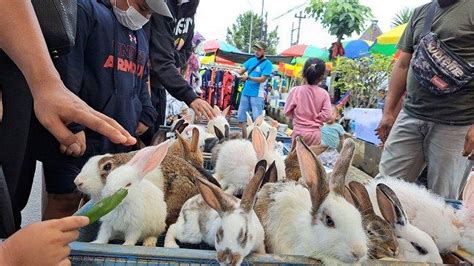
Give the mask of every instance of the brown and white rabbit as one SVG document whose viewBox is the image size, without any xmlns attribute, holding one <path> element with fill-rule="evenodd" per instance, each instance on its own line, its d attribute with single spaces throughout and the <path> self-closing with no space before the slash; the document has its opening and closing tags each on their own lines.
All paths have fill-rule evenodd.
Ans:
<svg viewBox="0 0 474 266">
<path fill-rule="evenodd" d="M 108 214 L 101 218 L 101 225 L 97 238 L 94 243 L 107 244 L 111 238 L 122 237 L 125 239 L 124 245 L 135 245 L 139 240 L 143 240 L 145 246 L 156 246 L 157 237 L 165 231 L 166 206 L 163 193 L 160 189 L 144 178 L 144 176 L 159 165 L 166 155 L 169 143 L 165 142 L 157 146 L 153 146 L 145 148 L 137 152 L 130 161 L 123 165 L 118 167 L 109 174 L 102 192 L 102 198 L 111 195 L 122 188 L 128 188 L 128 194 L 122 202 L 113 210 Z"/>
<path fill-rule="evenodd" d="M 287 156 L 284 161 L 286 178 L 290 180 L 298 181 L 301 176 L 301 172 L 298 160 L 298 158 L 296 150 L 296 145 L 295 141 L 292 145 L 292 148 Z M 317 156 L 324 152 L 327 148 L 323 146 L 310 146 L 311 151 Z"/>
<path fill-rule="evenodd" d="M 383 217 L 390 223 L 397 237 L 397 240 L 399 244 L 399 254 L 397 259 L 408 262 L 419 262 L 442 263 L 442 259 L 439 253 L 439 251 L 434 241 L 428 234 L 411 224 L 406 215 L 398 197 L 392 189 L 383 183 L 376 184 L 376 201 L 372 197 L 371 190 L 367 189 L 371 197 L 371 201 L 375 207 L 376 213 L 380 212 Z"/>
<path fill-rule="evenodd" d="M 364 186 L 360 182 L 353 181 L 349 183 L 348 191 L 351 195 L 355 205 L 361 213 L 362 217 L 362 223 L 368 237 L 369 248 L 368 255 L 368 259 L 396 258 L 399 253 L 398 241 L 393 229 L 389 223 L 375 213 L 368 193 Z"/>
<path fill-rule="evenodd" d="M 189 243 L 196 244 L 204 242 L 210 246 L 215 247 L 217 252 L 217 258 L 220 264 L 228 265 L 240 265 L 243 259 L 252 252 L 265 253 L 264 238 L 264 230 L 253 208 L 257 192 L 264 178 L 265 169 L 263 166 L 259 166 L 255 174 L 246 187 L 240 200 L 232 195 L 226 194 L 223 190 L 207 181 L 197 177 L 196 184 L 199 188 L 200 194 L 192 198 L 186 202 L 181 211 L 180 216 L 176 223 L 170 226 L 165 239 L 165 247 L 178 248 L 176 239 L 183 243 Z"/>
<path fill-rule="evenodd" d="M 362 224 L 362 219 L 359 211 L 345 199 L 344 184 L 345 176 L 350 166 L 355 147 L 353 140 L 346 140 L 340 157 L 329 181 L 326 177 L 326 173 L 320 161 L 302 141 L 298 138 L 296 150 L 302 173 L 302 180 L 298 182 L 287 180 L 264 185 L 258 195 L 255 210 L 265 229 L 267 252 L 276 254 L 299 255 L 320 259 L 326 263 L 357 263 L 367 255 L 367 239 Z"/>
</svg>

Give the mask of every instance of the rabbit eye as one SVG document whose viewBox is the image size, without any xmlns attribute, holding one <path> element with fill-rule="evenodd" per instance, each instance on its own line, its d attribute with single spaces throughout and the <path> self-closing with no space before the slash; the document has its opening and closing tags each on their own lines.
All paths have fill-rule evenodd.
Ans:
<svg viewBox="0 0 474 266">
<path fill-rule="evenodd" d="M 413 247 L 418 251 L 420 255 L 427 255 L 428 253 L 428 251 L 427 250 L 416 243 L 414 242 L 410 242 Z"/>
<path fill-rule="evenodd" d="M 335 226 L 335 224 L 332 218 L 328 215 L 326 215 L 325 218 L 325 225 L 329 227 L 334 228 Z"/>
<path fill-rule="evenodd" d="M 109 161 L 109 163 L 107 163 L 103 166 L 103 170 L 108 171 L 110 171 L 112 167 L 112 165 Z"/>
</svg>

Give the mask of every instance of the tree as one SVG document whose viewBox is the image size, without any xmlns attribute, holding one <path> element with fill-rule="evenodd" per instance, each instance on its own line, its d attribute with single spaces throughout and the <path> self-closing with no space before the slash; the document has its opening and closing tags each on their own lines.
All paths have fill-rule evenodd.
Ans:
<svg viewBox="0 0 474 266">
<path fill-rule="evenodd" d="M 332 72 L 337 74 L 337 81 L 334 81 L 332 85 L 335 88 L 339 88 L 342 92 L 351 91 L 351 96 L 350 100 L 351 106 L 359 108 L 372 108 L 376 106 L 378 97 L 380 97 L 379 90 L 385 91 L 388 86 L 388 81 L 390 78 L 391 72 L 393 65 L 393 56 L 374 55 L 371 57 L 366 57 L 356 60 L 343 57 L 339 57 L 336 61 Z"/>
<path fill-rule="evenodd" d="M 237 17 L 236 21 L 231 27 L 227 28 L 227 32 L 226 41 L 239 49 L 243 51 L 248 51 L 249 45 L 250 43 L 253 44 L 260 40 L 260 35 L 262 28 L 262 19 L 258 14 L 248 11 Z M 279 39 L 276 27 L 275 29 L 267 34 L 266 44 L 268 45 L 267 54 L 271 55 L 276 54 L 276 48 L 279 42 Z M 251 23 L 252 25 L 252 38 L 250 42 L 250 33 Z"/>
<path fill-rule="evenodd" d="M 408 8 L 406 7 L 398 12 L 394 18 L 392 20 L 392 27 L 394 27 L 408 23 L 410 18 L 411 17 L 413 13 L 413 9 Z"/>
<path fill-rule="evenodd" d="M 359 35 L 364 29 L 366 20 L 372 17 L 372 13 L 370 8 L 359 3 L 359 0 L 312 0 L 304 11 L 309 15 L 322 23 L 323 27 L 327 28 L 330 34 L 336 36 L 339 42 L 343 40 L 344 36 L 350 37 L 355 32 Z"/>
</svg>

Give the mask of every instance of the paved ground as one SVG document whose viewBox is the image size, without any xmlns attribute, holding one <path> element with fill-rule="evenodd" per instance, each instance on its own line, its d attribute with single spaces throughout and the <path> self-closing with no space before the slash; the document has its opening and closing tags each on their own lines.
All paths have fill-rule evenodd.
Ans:
<svg viewBox="0 0 474 266">
<path fill-rule="evenodd" d="M 36 222 L 41 220 L 42 206 L 42 196 L 44 191 L 43 187 L 42 172 L 42 167 L 41 163 L 37 163 L 35 176 L 31 194 L 28 203 L 26 207 L 22 213 L 22 226 L 24 226 L 31 223 Z"/>
</svg>

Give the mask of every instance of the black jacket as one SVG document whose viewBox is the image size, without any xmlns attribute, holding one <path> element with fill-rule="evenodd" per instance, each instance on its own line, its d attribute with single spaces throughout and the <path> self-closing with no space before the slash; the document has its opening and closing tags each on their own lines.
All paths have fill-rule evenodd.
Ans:
<svg viewBox="0 0 474 266">
<path fill-rule="evenodd" d="M 156 92 L 159 89 L 166 89 L 172 96 L 181 101 L 183 101 L 188 105 L 198 97 L 186 80 L 182 76 L 177 69 L 177 67 L 182 67 L 189 57 L 191 48 L 191 43 L 194 33 L 194 20 L 192 26 L 187 28 L 186 34 L 184 34 L 181 26 L 177 29 L 178 22 L 183 25 L 180 15 L 188 12 L 182 10 L 186 7 L 186 3 L 179 7 L 176 0 L 168 0 L 168 6 L 175 19 L 156 14 L 152 15 L 150 26 L 150 58 L 151 66 L 150 77 L 152 92 Z M 184 43 L 179 51 L 177 51 L 176 37 L 183 39 Z M 185 17 L 184 23 L 187 22 Z"/>
</svg>

